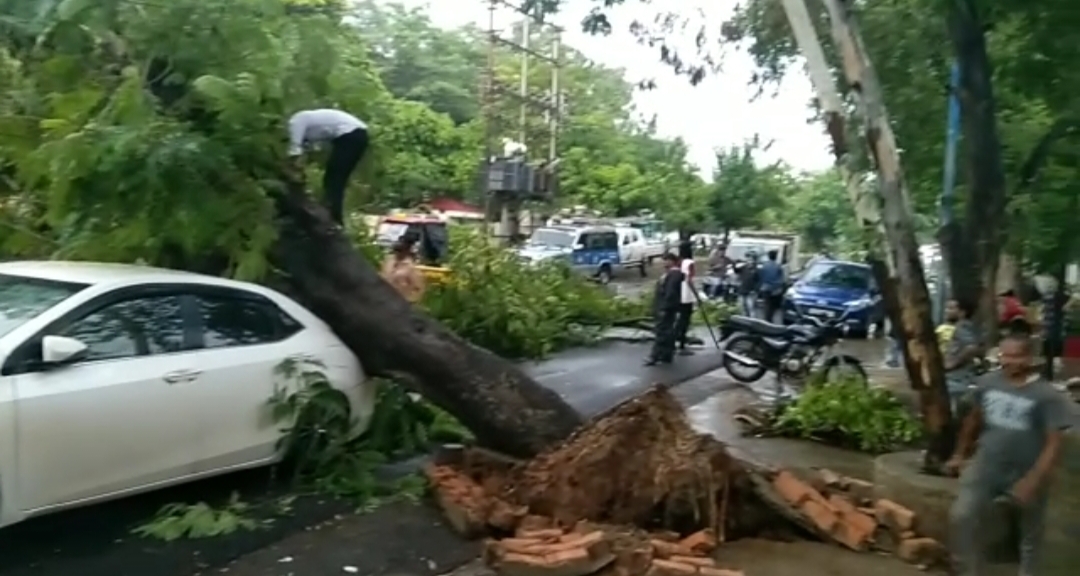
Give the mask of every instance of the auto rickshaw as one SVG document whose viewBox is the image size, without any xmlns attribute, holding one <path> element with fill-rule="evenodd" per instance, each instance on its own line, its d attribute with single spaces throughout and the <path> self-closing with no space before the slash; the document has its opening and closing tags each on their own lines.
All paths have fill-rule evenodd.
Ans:
<svg viewBox="0 0 1080 576">
<path fill-rule="evenodd" d="M 446 265 L 449 248 L 449 235 L 446 221 L 434 215 L 416 214 L 398 214 L 384 217 L 379 223 L 376 232 L 376 244 L 388 248 L 404 236 L 411 236 L 417 240 L 417 255 L 419 262 L 418 268 L 429 282 L 438 283 L 444 282 L 448 279 L 450 270 Z"/>
</svg>

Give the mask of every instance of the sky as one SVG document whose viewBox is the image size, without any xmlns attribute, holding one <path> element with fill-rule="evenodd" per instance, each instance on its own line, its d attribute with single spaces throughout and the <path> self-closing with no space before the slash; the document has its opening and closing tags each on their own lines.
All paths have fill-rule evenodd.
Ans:
<svg viewBox="0 0 1080 576">
<path fill-rule="evenodd" d="M 690 161 L 702 169 L 702 175 L 709 177 L 714 161 L 714 149 L 739 144 L 758 135 L 763 143 L 772 143 L 761 159 L 767 162 L 779 160 L 800 171 L 818 171 L 832 166 L 827 138 L 820 123 L 808 123 L 808 104 L 812 95 L 811 85 L 801 67 L 793 68 L 774 95 L 771 90 L 755 100 L 757 89 L 748 85 L 754 66 L 748 54 L 732 51 L 724 54 L 722 68 L 695 87 L 660 62 L 657 50 L 638 43 L 627 27 L 634 19 L 650 23 L 657 10 L 645 3 L 632 0 L 608 12 L 614 31 L 607 37 L 589 35 L 581 30 L 580 23 L 590 7 L 600 4 L 597 0 L 567 0 L 565 9 L 554 20 L 566 29 L 563 40 L 591 59 L 608 67 L 625 69 L 629 81 L 655 80 L 657 89 L 636 91 L 634 104 L 646 118 L 656 114 L 658 132 L 665 137 L 682 137 L 690 146 Z M 408 7 L 425 7 L 436 26 L 451 27 L 472 23 L 487 28 L 489 16 L 488 3 L 482 0 L 398 0 Z M 732 12 L 738 0 L 680 0 L 677 5 L 681 13 L 690 14 L 699 9 L 708 22 L 722 23 Z M 508 29 L 510 23 L 521 18 L 508 8 L 496 11 L 496 28 Z M 692 33 L 685 41 L 692 42 Z"/>
</svg>

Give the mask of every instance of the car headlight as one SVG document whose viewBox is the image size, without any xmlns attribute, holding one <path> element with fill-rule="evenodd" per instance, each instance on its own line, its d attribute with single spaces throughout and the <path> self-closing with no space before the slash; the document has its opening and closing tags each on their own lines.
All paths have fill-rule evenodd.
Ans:
<svg viewBox="0 0 1080 576">
<path fill-rule="evenodd" d="M 867 297 L 863 297 L 855 300 L 849 301 L 845 303 L 845 307 L 852 308 L 864 308 L 870 306 L 872 303 L 871 299 Z"/>
</svg>

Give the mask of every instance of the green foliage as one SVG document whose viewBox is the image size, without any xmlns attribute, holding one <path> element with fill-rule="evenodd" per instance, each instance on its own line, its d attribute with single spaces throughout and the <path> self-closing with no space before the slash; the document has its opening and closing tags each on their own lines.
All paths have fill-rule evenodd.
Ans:
<svg viewBox="0 0 1080 576">
<path fill-rule="evenodd" d="M 343 394 L 330 386 L 320 365 L 309 362 L 284 361 L 276 369 L 278 377 L 274 396 L 268 400 L 273 419 L 284 426 L 279 448 L 286 456 L 286 466 L 291 469 L 291 483 L 298 488 L 308 487 L 319 492 L 352 500 L 361 506 L 368 506 L 387 498 L 413 498 L 418 496 L 415 479 L 408 478 L 389 484 L 376 476 L 376 467 L 393 459 L 407 457 L 428 450 L 435 441 L 456 442 L 469 438 L 470 434 L 446 413 L 424 401 L 411 397 L 392 382 L 378 381 L 379 391 L 371 422 L 363 435 L 356 435 L 357 423 Z"/>
<path fill-rule="evenodd" d="M 545 263 L 535 267 L 514 253 L 494 244 L 476 230 L 455 227 L 451 233 L 450 281 L 444 284 L 431 286 L 422 302 L 427 311 L 455 332 L 473 343 L 508 358 L 537 358 L 568 346 L 587 343 L 595 339 L 598 328 L 608 325 L 616 314 L 614 299 L 605 289 L 590 282 L 559 264 Z"/>
<path fill-rule="evenodd" d="M 250 506 L 242 501 L 238 494 L 234 493 L 226 504 L 218 509 L 203 502 L 188 504 L 173 503 L 163 506 L 150 521 L 133 529 L 132 533 L 141 537 L 161 540 L 169 542 L 181 539 L 196 539 L 223 536 L 240 531 L 255 531 L 266 527 L 266 522 L 252 518 Z"/>
<path fill-rule="evenodd" d="M 793 403 L 785 407 L 774 425 L 777 432 L 797 437 L 824 441 L 873 453 L 885 452 L 911 443 L 921 437 L 921 426 L 894 394 L 882 388 L 867 388 L 863 382 L 854 380 L 823 384 L 808 385 L 800 397 Z"/>
</svg>

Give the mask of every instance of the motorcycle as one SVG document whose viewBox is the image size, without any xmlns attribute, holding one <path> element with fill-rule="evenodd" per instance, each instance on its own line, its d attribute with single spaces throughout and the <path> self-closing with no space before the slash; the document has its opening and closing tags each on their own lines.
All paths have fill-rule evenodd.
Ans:
<svg viewBox="0 0 1080 576">
<path fill-rule="evenodd" d="M 743 383 L 752 383 L 761 379 L 768 372 L 774 372 L 780 380 L 804 381 L 816 370 L 820 370 L 827 382 L 833 375 L 844 371 L 867 387 L 869 378 L 860 360 L 851 355 L 835 353 L 834 349 L 846 334 L 846 312 L 836 318 L 827 320 L 812 316 L 803 316 L 793 325 L 774 324 L 760 319 L 744 316 L 732 316 L 721 326 L 721 335 L 727 342 L 722 360 L 724 369 L 736 380 Z"/>
</svg>

